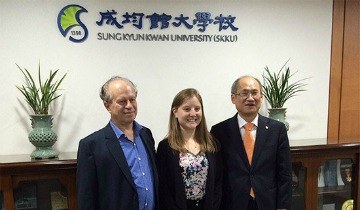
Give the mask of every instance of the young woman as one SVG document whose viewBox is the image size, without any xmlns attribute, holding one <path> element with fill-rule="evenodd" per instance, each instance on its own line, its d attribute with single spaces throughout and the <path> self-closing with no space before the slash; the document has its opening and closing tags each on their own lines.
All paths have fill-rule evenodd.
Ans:
<svg viewBox="0 0 360 210">
<path fill-rule="evenodd" d="M 159 143 L 157 150 L 157 164 L 159 176 L 159 194 L 160 210 L 169 210 L 176 209 L 187 210 L 208 209 L 215 210 L 219 208 L 221 197 L 221 185 L 222 177 L 221 160 L 217 152 L 219 147 L 207 129 L 204 113 L 202 99 L 197 90 L 189 88 L 181 91 L 176 95 L 172 103 L 169 122 L 169 129 L 166 138 Z"/>
</svg>

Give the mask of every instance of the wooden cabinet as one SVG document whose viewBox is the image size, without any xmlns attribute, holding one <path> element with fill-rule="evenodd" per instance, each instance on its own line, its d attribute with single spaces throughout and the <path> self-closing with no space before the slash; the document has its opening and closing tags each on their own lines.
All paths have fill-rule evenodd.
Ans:
<svg viewBox="0 0 360 210">
<path fill-rule="evenodd" d="M 20 209 L 36 209 L 40 210 L 59 209 L 63 209 L 76 210 L 76 153 L 64 153 L 59 155 L 59 158 L 48 160 L 31 160 L 30 155 L 0 155 L 0 189 L 3 199 L 2 208 L 7 210 Z"/>
<path fill-rule="evenodd" d="M 343 203 L 348 200 L 353 200 L 354 206 L 353 210 L 359 208 L 359 161 L 360 143 L 353 143 L 351 144 L 323 145 L 311 146 L 299 146 L 291 148 L 293 168 L 293 210 L 333 209 L 340 210 Z M 60 155 L 58 159 L 48 160 L 31 160 L 29 155 L 18 155 L 0 156 L 0 190 L 3 197 L 3 208 L 7 210 L 20 209 L 36 209 L 40 210 L 59 209 L 67 209 L 72 210 L 76 209 L 76 153 L 65 153 Z M 33 196 L 36 203 L 36 208 L 31 208 L 31 204 L 26 208 L 15 208 L 25 204 L 19 202 L 19 198 L 18 194 L 25 193 L 30 194 L 33 192 L 37 196 Z M 323 180 L 329 177 L 324 174 L 329 171 L 332 166 L 332 172 L 337 173 L 337 180 Z M 54 206 L 56 202 L 60 202 L 60 206 L 66 203 L 67 208 Z M 28 195 L 27 202 L 32 203 Z M 351 170 L 346 173 L 341 169 Z M 56 200 L 54 205 L 54 201 L 53 194 Z M 345 178 L 341 178 L 341 173 Z M 341 171 L 337 171 L 339 167 Z M 350 181 L 346 181 L 349 177 Z"/>
<path fill-rule="evenodd" d="M 291 147 L 293 170 L 293 210 L 299 210 L 328 209 L 341 210 L 344 203 L 347 204 L 353 202 L 353 209 L 359 209 L 359 162 L 360 143 L 352 143 L 350 144 L 324 145 Z"/>
</svg>

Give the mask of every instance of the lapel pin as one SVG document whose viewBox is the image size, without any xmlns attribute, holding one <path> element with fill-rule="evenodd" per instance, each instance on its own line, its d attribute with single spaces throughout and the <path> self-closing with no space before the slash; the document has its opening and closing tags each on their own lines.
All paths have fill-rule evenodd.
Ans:
<svg viewBox="0 0 360 210">
<path fill-rule="evenodd" d="M 265 126 L 266 129 L 268 129 L 268 126 Z"/>
</svg>

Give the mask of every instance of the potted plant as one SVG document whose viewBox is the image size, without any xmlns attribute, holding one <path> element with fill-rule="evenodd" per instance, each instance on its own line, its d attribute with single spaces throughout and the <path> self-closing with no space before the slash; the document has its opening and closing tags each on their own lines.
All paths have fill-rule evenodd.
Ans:
<svg viewBox="0 0 360 210">
<path fill-rule="evenodd" d="M 290 68 L 286 66 L 289 60 L 281 67 L 281 69 L 277 72 L 272 73 L 266 65 L 265 69 L 265 73 L 263 75 L 264 82 L 263 87 L 263 93 L 265 98 L 268 102 L 272 108 L 269 108 L 269 117 L 283 122 L 286 126 L 287 129 L 289 129 L 289 125 L 287 121 L 286 123 L 285 116 L 286 108 L 283 107 L 286 101 L 295 96 L 296 94 L 306 90 L 303 88 L 307 85 L 303 81 L 309 78 L 300 79 L 292 83 L 290 80 L 296 72 L 292 74 Z"/>
<path fill-rule="evenodd" d="M 16 87 L 22 94 L 25 98 L 26 101 L 33 111 L 35 115 L 31 115 L 31 122 L 33 130 L 29 133 L 28 137 L 30 141 L 36 148 L 31 154 L 31 158 L 37 159 L 41 159 L 54 158 L 58 157 L 58 152 L 54 151 L 52 148 L 57 139 L 57 135 L 52 129 L 52 115 L 49 115 L 49 107 L 51 103 L 62 95 L 56 95 L 56 91 L 58 90 L 66 75 L 65 73 L 58 81 L 55 78 L 59 70 L 50 71 L 49 75 L 44 81 L 41 77 L 41 73 L 40 62 L 39 64 L 38 71 L 37 84 L 32 75 L 26 68 L 22 68 L 16 64 L 22 73 L 25 79 L 25 84 Z"/>
</svg>

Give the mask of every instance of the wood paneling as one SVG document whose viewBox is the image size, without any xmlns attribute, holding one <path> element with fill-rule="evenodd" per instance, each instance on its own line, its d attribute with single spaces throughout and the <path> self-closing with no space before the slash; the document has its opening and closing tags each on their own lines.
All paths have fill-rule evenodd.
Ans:
<svg viewBox="0 0 360 210">
<path fill-rule="evenodd" d="M 334 0 L 333 9 L 333 19 L 332 42 L 330 82 L 329 108 L 328 131 L 328 143 L 331 144 L 351 142 L 360 142 L 360 54 L 360 38 L 359 29 L 360 11 L 359 0 Z"/>
<path fill-rule="evenodd" d="M 328 144 L 337 144 L 339 137 L 340 110 L 341 90 L 341 77 L 342 65 L 343 37 L 345 5 L 345 0 L 334 0 L 333 8 L 332 43 L 331 61 L 330 72 L 330 82 L 329 105 L 328 132 Z"/>
<path fill-rule="evenodd" d="M 360 20 L 360 4 L 358 0 L 347 0 L 345 7 L 344 41 L 343 56 L 342 83 L 341 96 L 340 122 L 339 137 L 339 143 L 352 142 L 359 141 L 360 139 L 360 71 L 360 32 L 359 24 Z"/>
</svg>

